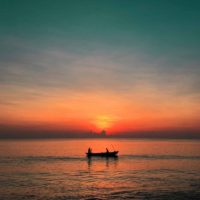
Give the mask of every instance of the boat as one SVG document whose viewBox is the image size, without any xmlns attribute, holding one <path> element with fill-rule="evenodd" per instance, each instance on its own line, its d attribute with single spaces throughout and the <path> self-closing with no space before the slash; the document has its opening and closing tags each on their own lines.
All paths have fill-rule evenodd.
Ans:
<svg viewBox="0 0 200 200">
<path fill-rule="evenodd" d="M 115 151 L 111 152 L 104 152 L 96 153 L 88 152 L 86 153 L 87 157 L 94 157 L 92 156 L 97 157 L 117 157 L 118 155 L 117 156 L 118 152 L 119 151 Z"/>
</svg>

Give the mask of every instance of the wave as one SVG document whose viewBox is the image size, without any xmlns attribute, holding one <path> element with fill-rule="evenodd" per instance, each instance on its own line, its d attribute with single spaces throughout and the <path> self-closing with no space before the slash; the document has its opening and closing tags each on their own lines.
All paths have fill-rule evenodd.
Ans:
<svg viewBox="0 0 200 200">
<path fill-rule="evenodd" d="M 61 156 L 30 156 L 26 157 L 22 157 L 22 159 L 25 161 L 34 161 L 32 160 L 37 161 L 61 161 L 76 160 L 81 160 L 84 158 L 82 157 L 77 157 Z"/>
<path fill-rule="evenodd" d="M 200 156 L 192 156 L 176 155 L 149 155 L 145 154 L 143 155 L 123 155 L 122 158 L 131 159 L 145 159 L 156 160 L 171 159 L 187 160 L 200 160 Z"/>
<path fill-rule="evenodd" d="M 14 163 L 17 162 L 23 163 L 24 162 L 55 162 L 80 161 L 85 161 L 89 160 L 85 157 L 83 156 L 28 156 L 24 157 L 1 157 L 0 162 L 2 164 L 4 164 L 12 162 Z M 200 160 L 200 156 L 193 156 L 175 155 L 149 155 L 146 154 L 142 155 L 119 155 L 118 159 L 116 160 L 133 160 L 131 159 L 140 160 Z M 101 161 L 106 159 L 107 158 L 103 158 L 99 157 L 100 158 L 94 158 L 94 160 L 96 160 Z M 108 158 L 111 160 L 114 158 Z"/>
<path fill-rule="evenodd" d="M 27 163 L 36 162 L 51 162 L 68 161 L 82 161 L 86 159 L 82 157 L 74 157 L 58 156 L 28 156 L 26 157 L 5 157 L 0 159 L 0 163 L 2 164 L 11 163 L 20 163 L 29 162 Z"/>
</svg>

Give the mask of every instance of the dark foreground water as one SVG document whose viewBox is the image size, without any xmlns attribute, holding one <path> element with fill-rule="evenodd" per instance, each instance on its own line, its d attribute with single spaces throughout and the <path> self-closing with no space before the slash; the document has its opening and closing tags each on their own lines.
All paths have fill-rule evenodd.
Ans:
<svg viewBox="0 0 200 200">
<path fill-rule="evenodd" d="M 83 139 L 81 140 L 58 140 L 0 141 L 0 199 L 3 200 L 48 200 L 81 199 L 182 199 L 200 199 L 200 141 L 190 140 L 138 140 L 116 139 Z M 93 148 L 93 151 L 102 151 L 107 147 L 112 151 L 112 146 L 120 151 L 119 158 L 115 159 L 96 158 L 89 160 L 85 157 L 85 152 L 89 146 Z"/>
</svg>

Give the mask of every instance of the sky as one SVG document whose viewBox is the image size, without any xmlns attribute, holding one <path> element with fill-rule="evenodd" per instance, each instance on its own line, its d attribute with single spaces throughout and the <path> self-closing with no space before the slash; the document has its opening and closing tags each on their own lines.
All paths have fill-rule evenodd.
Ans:
<svg viewBox="0 0 200 200">
<path fill-rule="evenodd" d="M 101 132 L 104 128 L 111 135 L 143 135 L 151 137 L 153 133 L 161 137 L 169 136 L 200 137 L 200 11 L 200 2 L 193 0 L 133 0 L 62 0 L 54 1 L 22 0 L 16 1 L 0 0 L 0 137 L 18 137 L 23 134 L 27 135 L 39 135 L 45 133 L 47 137 L 52 134 L 57 134 L 61 133 L 67 136 L 78 133 L 83 135 L 89 132 Z"/>
</svg>

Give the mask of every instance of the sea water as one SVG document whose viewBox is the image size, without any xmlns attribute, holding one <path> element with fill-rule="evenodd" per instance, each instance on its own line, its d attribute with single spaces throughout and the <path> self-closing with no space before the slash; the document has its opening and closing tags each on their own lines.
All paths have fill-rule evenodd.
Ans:
<svg viewBox="0 0 200 200">
<path fill-rule="evenodd" d="M 127 139 L 70 139 L 52 140 L 4 140 L 0 141 L 0 200 L 48 200 L 81 199 L 200 199 L 200 140 L 171 140 Z M 111 151 L 114 149 L 119 151 L 119 158 L 94 158 L 88 159 L 84 154 L 90 146 L 94 152 L 105 151 L 105 147 Z"/>
</svg>

